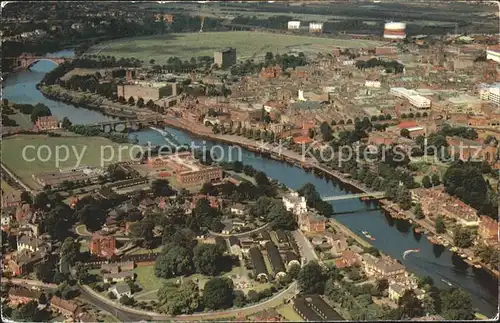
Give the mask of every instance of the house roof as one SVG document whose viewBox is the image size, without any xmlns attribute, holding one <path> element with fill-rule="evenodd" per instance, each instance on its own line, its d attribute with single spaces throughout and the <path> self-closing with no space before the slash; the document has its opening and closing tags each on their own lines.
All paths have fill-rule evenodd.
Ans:
<svg viewBox="0 0 500 323">
<path fill-rule="evenodd" d="M 109 273 L 103 274 L 103 276 L 105 279 L 110 278 L 119 278 L 134 277 L 134 273 L 131 271 L 121 271 L 123 272 L 113 273 Z"/>
<path fill-rule="evenodd" d="M 280 273 L 281 272 L 285 272 L 285 268 L 278 249 L 275 244 L 271 241 L 267 241 L 265 245 L 270 263 L 272 268 L 273 268 L 274 274 Z"/>
<path fill-rule="evenodd" d="M 288 238 L 286 234 L 283 230 L 279 229 L 278 228 L 275 232 L 278 239 L 278 242 L 284 242 L 288 241 Z"/>
<path fill-rule="evenodd" d="M 305 299 L 301 297 L 297 297 L 292 301 L 293 305 L 304 319 L 308 321 L 322 321 L 323 319 L 315 312 L 312 309 L 307 303 Z"/>
<path fill-rule="evenodd" d="M 230 246 L 239 245 L 240 243 L 239 239 L 238 238 L 234 236 L 231 236 L 228 238 Z"/>
<path fill-rule="evenodd" d="M 338 320 L 343 320 L 343 318 L 329 305 L 323 300 L 323 298 L 318 295 L 312 295 L 307 297 L 307 298 L 310 302 L 316 309 L 321 316 L 322 316 L 323 320 L 331 321 Z"/>
<path fill-rule="evenodd" d="M 128 284 L 126 283 L 119 283 L 114 286 L 113 285 L 113 290 L 115 290 L 118 294 L 122 294 L 130 292 L 131 290 Z"/>
<path fill-rule="evenodd" d="M 268 274 L 266 266 L 261 252 L 258 247 L 251 247 L 249 251 L 250 256 L 254 269 L 256 275 L 263 274 Z"/>
<path fill-rule="evenodd" d="M 8 295 L 11 296 L 24 297 L 32 299 L 37 299 L 39 298 L 41 294 L 40 292 L 21 287 L 11 287 L 9 290 Z"/>
<path fill-rule="evenodd" d="M 60 298 L 56 296 L 53 296 L 50 301 L 51 305 L 55 306 L 57 307 L 71 312 L 74 313 L 77 311 L 78 307 L 78 306 L 76 303 L 66 300 Z"/>
</svg>

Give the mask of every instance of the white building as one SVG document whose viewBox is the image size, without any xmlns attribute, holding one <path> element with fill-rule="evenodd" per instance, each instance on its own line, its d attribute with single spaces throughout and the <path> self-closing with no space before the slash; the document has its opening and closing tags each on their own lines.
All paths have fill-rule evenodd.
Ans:
<svg viewBox="0 0 500 323">
<path fill-rule="evenodd" d="M 365 87 L 376 88 L 380 88 L 381 86 L 381 85 L 380 81 L 374 80 L 376 81 L 372 81 L 368 80 L 366 81 L 365 82 Z"/>
<path fill-rule="evenodd" d="M 500 49 L 487 49 L 486 54 L 487 54 L 486 58 L 489 60 L 490 59 L 495 61 L 498 63 L 500 63 Z"/>
<path fill-rule="evenodd" d="M 322 32 L 323 28 L 323 23 L 310 23 L 309 26 L 309 31 L 312 32 Z"/>
<path fill-rule="evenodd" d="M 350 65 L 354 65 L 355 61 L 353 60 L 344 60 L 343 62 L 342 60 L 342 65 L 346 65 L 344 66 Z"/>
<path fill-rule="evenodd" d="M 291 30 L 296 30 L 300 28 L 301 22 L 299 21 L 289 21 L 288 24 L 288 29 Z"/>
<path fill-rule="evenodd" d="M 121 297 L 126 296 L 130 298 L 132 295 L 131 289 L 127 283 L 118 283 L 110 288 L 109 291 L 113 293 L 116 297 L 119 300 Z"/>
<path fill-rule="evenodd" d="M 431 101 L 423 96 L 422 96 L 417 92 L 413 90 L 400 87 L 390 88 L 390 93 L 396 96 L 401 98 L 405 98 L 415 107 L 419 109 L 429 109 L 431 106 Z"/>
<path fill-rule="evenodd" d="M 481 84 L 479 88 L 479 95 L 482 100 L 487 100 L 492 102 L 496 104 L 500 104 L 500 83 L 496 83 L 492 84 Z"/>
<path fill-rule="evenodd" d="M 233 214 L 240 215 L 244 215 L 245 211 L 245 209 L 243 205 L 241 204 L 234 204 L 230 209 L 231 213 Z"/>
<path fill-rule="evenodd" d="M 292 192 L 282 197 L 282 200 L 286 209 L 293 212 L 294 214 L 298 215 L 302 214 L 307 213 L 307 205 L 305 197 L 301 196 L 296 192 Z"/>
</svg>

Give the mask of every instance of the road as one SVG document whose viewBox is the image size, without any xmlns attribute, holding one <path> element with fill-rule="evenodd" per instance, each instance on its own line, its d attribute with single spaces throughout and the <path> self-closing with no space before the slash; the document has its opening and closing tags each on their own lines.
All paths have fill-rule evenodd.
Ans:
<svg viewBox="0 0 500 323">
<path fill-rule="evenodd" d="M 32 191 L 30 187 L 29 187 L 24 183 L 16 176 L 6 167 L 5 167 L 2 162 L 1 166 L 2 170 L 6 173 L 16 182 L 20 185 L 27 191 L 31 193 Z"/>
<path fill-rule="evenodd" d="M 320 261 L 317 255 L 314 250 L 314 248 L 307 238 L 304 235 L 300 230 L 296 230 L 292 232 L 292 234 L 298 245 L 300 250 L 301 255 L 305 262 L 306 263 L 313 260 L 316 261 L 320 262 Z"/>
</svg>

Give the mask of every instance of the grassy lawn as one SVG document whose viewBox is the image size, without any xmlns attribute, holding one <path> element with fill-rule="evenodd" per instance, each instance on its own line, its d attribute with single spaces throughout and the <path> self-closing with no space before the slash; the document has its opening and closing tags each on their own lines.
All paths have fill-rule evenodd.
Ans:
<svg viewBox="0 0 500 323">
<path fill-rule="evenodd" d="M 304 320 L 300 317 L 300 315 L 295 312 L 292 307 L 291 304 L 285 304 L 281 306 L 277 308 L 276 307 L 277 312 L 283 316 L 287 321 L 298 321 L 300 322 Z"/>
<path fill-rule="evenodd" d="M 15 191 L 15 188 L 14 188 L 7 183 L 6 181 L 2 180 L 1 181 L 1 187 L 2 191 L 6 194 L 8 194 Z"/>
<path fill-rule="evenodd" d="M 60 158 L 59 168 L 77 167 L 77 155 L 82 156 L 81 162 L 79 166 L 100 166 L 102 157 L 106 165 L 114 161 L 118 161 L 118 151 L 119 147 L 131 146 L 128 144 L 120 144 L 114 143 L 107 139 L 99 137 L 50 137 L 43 135 L 16 135 L 3 140 L 2 151 L 3 163 L 12 171 L 30 186 L 37 189 L 40 185 L 32 179 L 32 174 L 37 174 L 57 170 L 56 157 L 57 148 L 59 145 L 59 160 Z M 34 161 L 29 161 L 24 159 L 22 154 L 23 148 L 28 145 L 32 145 L 37 149 L 43 145 L 47 147 L 40 150 L 40 157 L 47 160 L 49 148 L 51 152 L 51 157 L 46 161 L 42 161 L 36 158 L 36 150 L 31 148 L 26 151 L 26 156 L 28 160 L 35 159 Z M 130 160 L 128 150 L 123 149 L 122 154 L 122 160 Z M 111 155 L 111 149 L 116 153 L 112 161 L 106 162 Z M 66 161 L 62 161 L 66 157 L 64 147 L 68 147 L 69 155 Z"/>
<path fill-rule="evenodd" d="M 374 47 L 382 44 L 382 42 L 366 40 L 351 40 L 277 34 L 260 32 L 238 31 L 230 32 L 215 32 L 168 34 L 153 36 L 123 39 L 100 44 L 96 47 L 90 49 L 87 53 L 91 54 L 102 48 L 100 55 L 108 55 L 127 58 L 135 57 L 149 63 L 149 59 L 155 59 L 157 64 L 165 64 L 167 57 L 175 56 L 185 59 L 200 56 L 213 56 L 214 51 L 230 46 L 237 49 L 237 59 L 246 59 L 254 55 L 259 56 L 263 55 L 267 52 L 280 53 L 287 53 L 293 50 L 306 53 L 330 52 L 334 46 L 345 47 Z"/>
<path fill-rule="evenodd" d="M 30 115 L 26 114 L 18 113 L 11 115 L 8 117 L 17 122 L 18 125 L 22 128 L 32 128 L 33 126 L 33 124 L 31 120 Z"/>
<path fill-rule="evenodd" d="M 151 250 L 151 249 L 138 248 L 134 250 L 131 252 L 126 252 L 126 254 L 135 255 L 146 254 L 158 252 L 161 252 L 162 248 L 162 246 L 159 247 Z"/>
<path fill-rule="evenodd" d="M 134 268 L 134 272 L 136 275 L 136 281 L 143 290 L 139 293 L 143 293 L 147 291 L 159 289 L 163 284 L 165 282 L 170 280 L 156 277 L 154 270 L 154 266 L 142 266 Z"/>
<path fill-rule="evenodd" d="M 88 245 L 88 241 L 87 240 L 84 240 L 80 241 L 80 252 L 83 253 L 89 251 Z"/>
</svg>

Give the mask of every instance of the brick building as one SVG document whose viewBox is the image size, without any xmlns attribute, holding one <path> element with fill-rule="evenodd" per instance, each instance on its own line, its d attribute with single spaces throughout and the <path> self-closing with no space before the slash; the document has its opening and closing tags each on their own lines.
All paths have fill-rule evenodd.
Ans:
<svg viewBox="0 0 500 323">
<path fill-rule="evenodd" d="M 39 117 L 36 122 L 36 125 L 38 129 L 43 130 L 57 129 L 59 128 L 59 124 L 57 118 L 53 116 L 42 116 L 44 117 Z"/>
<path fill-rule="evenodd" d="M 154 157 L 148 158 L 148 166 L 151 168 L 167 168 L 173 171 L 178 181 L 185 184 L 197 184 L 222 179 L 222 170 L 220 167 L 206 166 L 201 164 L 193 158 L 190 152 L 186 152 L 173 155 Z"/>
<path fill-rule="evenodd" d="M 99 232 L 95 232 L 92 236 L 89 246 L 90 253 L 101 257 L 110 258 L 114 255 L 116 247 L 116 239 L 112 236 L 107 236 L 103 235 Z"/>
<path fill-rule="evenodd" d="M 12 286 L 9 290 L 8 295 L 9 302 L 11 305 L 15 305 L 24 304 L 29 302 L 33 300 L 38 301 L 39 297 L 40 297 L 41 293 L 38 291 L 31 290 L 23 287 Z"/>
<path fill-rule="evenodd" d="M 262 69 L 260 73 L 260 77 L 263 78 L 276 78 L 280 76 L 282 72 L 282 68 L 278 65 L 274 66 L 271 66 L 263 68 Z"/>
<path fill-rule="evenodd" d="M 71 301 L 65 300 L 60 298 L 56 296 L 53 296 L 50 301 L 50 307 L 54 310 L 60 313 L 66 317 L 69 318 L 76 318 L 79 313 L 80 310 L 77 304 Z"/>
<path fill-rule="evenodd" d="M 17 207 L 21 206 L 21 201 L 22 203 L 21 196 L 22 192 L 18 190 L 15 190 L 15 191 L 7 193 L 6 192 L 2 192 L 2 198 L 1 196 L 2 202 L 2 206 L 3 208 L 8 207 Z"/>
<path fill-rule="evenodd" d="M 150 99 L 155 101 L 167 96 L 174 95 L 172 87 L 164 83 L 148 83 L 146 84 L 131 84 L 117 85 L 117 94 L 119 97 L 122 96 L 127 100 L 132 96 L 137 103 L 138 98 L 143 98 L 145 105 Z"/>
<path fill-rule="evenodd" d="M 454 155 L 458 154 L 460 159 L 463 161 L 474 160 L 487 161 L 491 165 L 495 165 L 499 160 L 499 151 L 497 147 L 489 145 L 485 145 L 480 142 L 475 141 L 466 139 L 459 137 L 447 137 L 446 139 L 449 146 L 450 152 Z"/>
<path fill-rule="evenodd" d="M 300 229 L 306 232 L 318 232 L 316 233 L 324 232 L 326 227 L 326 218 L 315 213 L 310 212 L 306 212 L 298 215 L 298 224 Z"/>
</svg>

